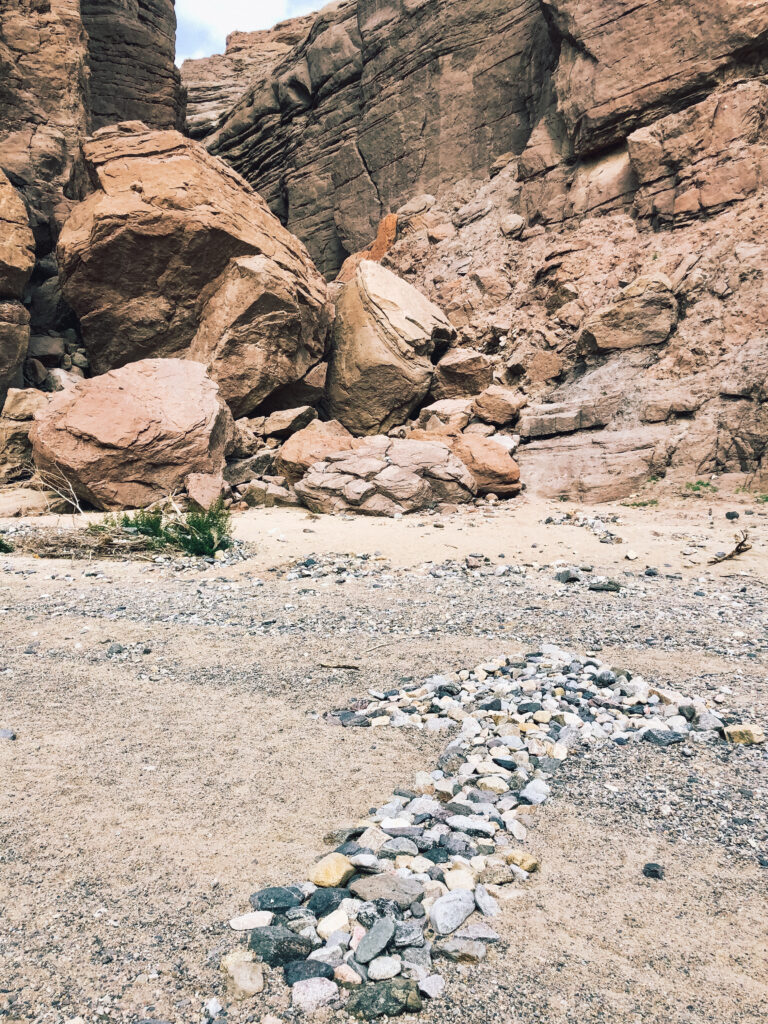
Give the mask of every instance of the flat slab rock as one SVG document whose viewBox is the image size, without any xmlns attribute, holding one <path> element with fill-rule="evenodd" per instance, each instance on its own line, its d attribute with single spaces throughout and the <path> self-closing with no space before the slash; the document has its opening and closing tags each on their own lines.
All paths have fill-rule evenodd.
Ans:
<svg viewBox="0 0 768 1024">
<path fill-rule="evenodd" d="M 414 878 L 403 878 L 393 875 L 378 875 L 367 878 L 356 879 L 349 887 L 352 893 L 359 898 L 367 902 L 372 902 L 382 899 L 395 901 L 401 909 L 405 910 L 414 902 L 422 900 L 424 893 L 424 885 Z"/>
</svg>

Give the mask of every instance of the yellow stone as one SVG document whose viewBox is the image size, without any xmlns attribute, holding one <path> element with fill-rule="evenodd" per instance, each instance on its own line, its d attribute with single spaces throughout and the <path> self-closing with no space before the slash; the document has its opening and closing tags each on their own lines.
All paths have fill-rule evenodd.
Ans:
<svg viewBox="0 0 768 1024">
<path fill-rule="evenodd" d="M 506 853 L 505 857 L 507 864 L 513 864 L 521 869 L 530 873 L 538 871 L 540 866 L 539 861 L 527 852 L 519 849 L 515 849 Z"/>
<path fill-rule="evenodd" d="M 501 794 L 508 792 L 508 786 L 504 779 L 499 776 L 489 776 L 480 779 L 477 783 L 477 788 L 483 791 Z"/>
<path fill-rule="evenodd" d="M 347 914 L 339 908 L 320 920 L 317 926 L 317 932 L 321 939 L 327 940 L 332 933 L 339 931 L 346 932 L 349 928 L 349 920 Z"/>
<path fill-rule="evenodd" d="M 766 740 L 766 735 L 762 727 L 745 724 L 726 726 L 724 730 L 725 737 L 728 742 L 744 745 L 763 744 Z"/>
<path fill-rule="evenodd" d="M 551 712 L 545 710 L 541 710 L 534 713 L 533 718 L 534 722 L 544 724 L 548 724 L 551 720 Z"/>
<path fill-rule="evenodd" d="M 338 853 L 330 853 L 315 865 L 310 875 L 310 881 L 317 886 L 331 888 L 344 886 L 355 872 L 355 868 L 346 857 Z"/>
<path fill-rule="evenodd" d="M 474 890 L 475 886 L 475 878 L 473 874 L 470 870 L 463 868 L 455 868 L 443 873 L 444 883 L 450 891 L 459 890 Z"/>
</svg>

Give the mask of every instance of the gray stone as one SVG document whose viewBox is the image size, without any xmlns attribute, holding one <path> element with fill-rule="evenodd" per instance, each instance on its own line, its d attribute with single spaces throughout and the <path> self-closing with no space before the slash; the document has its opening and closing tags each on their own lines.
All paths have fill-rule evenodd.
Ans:
<svg viewBox="0 0 768 1024">
<path fill-rule="evenodd" d="M 499 913 L 499 907 L 497 902 L 488 892 L 484 885 L 478 884 L 475 889 L 475 901 L 478 909 L 484 916 L 489 917 L 497 916 Z"/>
<path fill-rule="evenodd" d="M 295 983 L 292 990 L 292 1006 L 304 1013 L 313 1013 L 321 1007 L 327 1005 L 337 999 L 339 994 L 339 989 L 336 983 L 326 978 L 312 978 Z"/>
<path fill-rule="evenodd" d="M 349 887 L 352 893 L 362 900 L 368 902 L 382 899 L 395 901 L 402 910 L 407 909 L 412 902 L 423 899 L 424 887 L 422 883 L 411 877 L 402 877 L 390 874 L 366 877 L 354 880 Z"/>
<path fill-rule="evenodd" d="M 439 944 L 435 950 L 436 954 L 454 962 L 465 963 L 477 963 L 484 959 L 487 953 L 487 947 L 483 942 L 455 938 Z"/>
<path fill-rule="evenodd" d="M 421 994 L 430 999 L 435 999 L 439 998 L 444 994 L 446 985 L 443 977 L 439 975 L 431 975 L 418 983 Z"/>
<path fill-rule="evenodd" d="M 475 898 L 473 892 L 466 890 L 455 890 L 439 898 L 433 905 L 429 913 L 431 925 L 435 932 L 440 935 L 447 935 L 457 930 L 475 910 Z"/>
<path fill-rule="evenodd" d="M 392 940 L 395 934 L 395 922 L 390 918 L 384 917 L 377 920 L 360 942 L 355 953 L 356 960 L 362 964 L 367 964 L 382 953 Z"/>
</svg>

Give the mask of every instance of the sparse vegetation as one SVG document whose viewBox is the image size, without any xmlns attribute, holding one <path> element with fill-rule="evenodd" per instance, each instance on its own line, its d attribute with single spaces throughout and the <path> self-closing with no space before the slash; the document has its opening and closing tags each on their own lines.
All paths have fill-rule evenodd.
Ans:
<svg viewBox="0 0 768 1024">
<path fill-rule="evenodd" d="M 6 540 L 4 537 L 0 536 L 0 554 L 8 554 L 13 552 L 14 548 L 13 544 Z"/>
<path fill-rule="evenodd" d="M 659 503 L 657 499 L 649 499 L 647 500 L 640 500 L 632 502 L 626 502 L 622 503 L 624 507 L 635 508 L 644 508 L 657 507 Z"/>
<path fill-rule="evenodd" d="M 760 504 L 768 504 L 768 494 L 758 494 L 756 497 L 756 501 Z"/>
<path fill-rule="evenodd" d="M 685 483 L 685 491 L 689 494 L 699 495 L 706 494 L 712 494 L 717 493 L 718 489 L 716 486 L 709 481 L 701 480 L 696 480 L 698 481 Z"/>
<path fill-rule="evenodd" d="M 219 550 L 225 550 L 231 546 L 231 515 L 220 498 L 208 511 L 193 505 L 184 513 L 171 504 L 130 512 L 106 514 L 100 522 L 88 526 L 90 532 L 98 536 L 114 538 L 115 544 L 119 543 L 120 535 L 124 535 L 124 539 L 141 538 L 143 542 L 138 549 L 153 550 L 173 548 L 198 557 L 213 557 Z"/>
</svg>

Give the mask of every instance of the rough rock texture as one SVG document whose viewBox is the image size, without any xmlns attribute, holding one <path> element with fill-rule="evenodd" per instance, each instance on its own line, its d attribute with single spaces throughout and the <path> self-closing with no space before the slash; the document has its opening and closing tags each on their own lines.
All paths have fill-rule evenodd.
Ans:
<svg viewBox="0 0 768 1024">
<path fill-rule="evenodd" d="M 181 489 L 190 474 L 221 474 L 231 415 L 218 397 L 218 388 L 199 363 L 174 359 L 141 361 L 81 383 L 78 387 L 60 392 L 37 415 L 30 434 L 35 462 L 44 480 L 52 481 L 59 491 L 70 487 L 80 499 L 100 509 L 142 507 Z"/>
<path fill-rule="evenodd" d="M 301 478 L 315 463 L 322 462 L 331 455 L 352 449 L 356 445 L 355 438 L 337 421 L 323 422 L 316 419 L 306 427 L 294 434 L 282 445 L 276 458 L 275 468 L 278 473 L 293 482 Z"/>
<path fill-rule="evenodd" d="M 496 440 L 458 431 L 454 431 L 449 429 L 440 432 L 416 430 L 409 434 L 410 440 L 439 441 L 446 444 L 452 452 L 469 470 L 477 486 L 477 492 L 482 495 L 493 493 L 500 497 L 512 497 L 520 493 L 522 488 L 519 467 L 506 448 Z"/>
<path fill-rule="evenodd" d="M 141 117 L 156 128 L 176 126 L 183 114 L 183 99 L 174 63 L 175 19 L 173 0 L 10 0 L 3 7 L 0 23 L 0 166 L 23 190 L 32 214 L 39 256 L 51 251 L 58 231 L 69 210 L 69 201 L 76 186 L 75 163 L 81 140 L 94 129 L 109 121 Z"/>
<path fill-rule="evenodd" d="M 134 121 L 101 131 L 83 147 L 87 167 L 98 189 L 74 210 L 61 236 L 58 251 L 64 295 L 76 312 L 93 370 L 99 373 L 148 356 L 184 355 L 205 363 L 237 416 L 246 415 L 277 388 L 302 377 L 325 353 L 329 314 L 324 283 L 302 245 L 283 228 L 261 200 L 232 170 L 176 131 L 155 132 Z"/>
<path fill-rule="evenodd" d="M 320 11 L 305 38 L 271 73 L 255 81 L 208 141 L 212 151 L 226 157 L 263 195 L 288 226 L 306 242 L 322 271 L 334 274 L 348 255 L 368 247 L 382 216 L 419 191 L 433 191 L 469 174 L 486 173 L 499 153 L 524 147 L 541 103 L 542 87 L 557 59 L 547 20 L 536 0 L 438 0 L 428 3 L 382 2 L 378 0 L 343 0 Z"/>
<path fill-rule="evenodd" d="M 180 74 L 175 65 L 176 21 L 174 0 L 80 0 L 82 20 L 87 37 L 87 56 L 90 73 L 90 126 L 92 130 L 126 120 L 141 120 L 155 127 L 183 127 L 185 118 Z"/>
<path fill-rule="evenodd" d="M 20 302 L 34 265 L 34 241 L 25 206 L 19 194 L 0 170 L 0 406 L 5 399 L 6 391 L 18 378 L 29 340 L 29 315 Z"/>
<path fill-rule="evenodd" d="M 447 444 L 442 441 L 393 440 L 385 437 L 374 437 L 350 450 L 330 455 L 323 462 L 315 464 L 295 488 L 296 492 L 310 509 L 317 512 L 337 512 L 352 511 L 368 515 L 393 515 L 397 513 L 420 511 L 447 502 L 453 504 L 467 502 L 477 493 L 474 479 L 462 462 L 452 454 Z"/>
<path fill-rule="evenodd" d="M 442 311 L 413 287 L 375 262 L 365 261 L 359 265 L 352 281 L 345 285 L 338 299 L 327 391 L 330 413 L 355 435 L 380 433 L 404 422 L 411 411 L 426 397 L 432 382 L 433 368 L 430 359 L 438 341 L 448 342 L 456 334 Z"/>
<path fill-rule="evenodd" d="M 270 76 L 275 68 L 301 40 L 314 21 L 314 14 L 282 22 L 269 31 L 233 32 L 227 37 L 225 54 L 205 58 L 186 60 L 181 67 L 182 81 L 187 93 L 186 128 L 192 138 L 201 139 L 216 129 L 219 119 L 234 106 L 253 81 L 262 81 Z"/>
<path fill-rule="evenodd" d="M 468 348 L 456 348 L 448 352 L 438 363 L 435 369 L 435 375 L 432 386 L 432 395 L 436 401 L 474 396 L 488 388 L 493 383 L 493 368 L 491 362 L 484 354 Z"/>
</svg>

